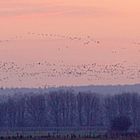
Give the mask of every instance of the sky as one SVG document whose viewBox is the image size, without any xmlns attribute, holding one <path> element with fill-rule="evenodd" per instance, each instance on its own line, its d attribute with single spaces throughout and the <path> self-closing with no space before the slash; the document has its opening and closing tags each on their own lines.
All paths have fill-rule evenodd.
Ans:
<svg viewBox="0 0 140 140">
<path fill-rule="evenodd" d="M 138 26 L 140 22 L 139 17 L 140 12 L 139 5 L 140 4 L 139 0 L 125 0 L 121 1 L 121 0 L 116 1 L 110 0 L 77 0 L 76 2 L 73 0 L 52 0 L 49 2 L 46 0 L 41 0 L 41 2 L 38 0 L 0 0 L 0 16 L 1 34 L 4 35 L 20 33 L 27 30 L 39 31 L 62 32 L 80 33 L 91 34 L 101 37 L 108 37 L 112 36 L 119 37 L 139 37 L 139 26 Z"/>
<path fill-rule="evenodd" d="M 96 62 L 99 66 L 94 69 L 105 69 L 100 65 L 115 65 L 121 62 L 121 66 L 130 74 L 125 73 L 125 76 L 113 75 L 109 74 L 105 76 L 111 78 L 104 78 L 105 75 L 97 79 L 89 74 L 86 74 L 75 78 L 75 76 L 61 76 L 48 77 L 48 75 L 43 79 L 38 77 L 38 80 L 37 80 L 26 75 L 26 78 L 21 78 L 19 83 L 19 78 L 12 78 L 18 74 L 11 71 L 7 72 L 2 69 L 0 71 L 0 81 L 2 86 L 9 87 L 34 87 L 48 85 L 52 86 L 55 85 L 77 85 L 100 84 L 130 84 L 139 83 L 140 49 L 140 7 L 139 9 L 140 1 L 138 0 L 80 0 L 50 0 L 52 1 L 44 0 L 0 0 L 0 56 L 1 66 L 5 62 L 13 62 L 19 66 L 19 67 L 26 67 L 26 64 L 30 64 L 38 62 L 44 63 L 46 61 L 53 64 L 58 64 L 55 68 L 59 71 L 63 69 L 61 65 L 62 63 L 66 65 L 70 64 L 72 66 L 87 64 L 91 65 Z M 40 72 L 35 64 L 30 73 L 36 71 Z M 70 41 L 70 39 L 75 37 L 80 38 L 79 41 L 77 40 Z M 24 71 L 17 72 L 21 74 L 30 70 L 25 68 Z M 45 65 L 42 69 L 45 71 L 47 69 Z M 137 68 L 130 71 L 130 67 Z M 49 72 L 53 72 L 51 68 Z M 135 75 L 133 79 L 131 75 Z M 6 81 L 6 77 L 10 77 Z M 96 75 L 101 75 L 96 72 Z"/>
</svg>

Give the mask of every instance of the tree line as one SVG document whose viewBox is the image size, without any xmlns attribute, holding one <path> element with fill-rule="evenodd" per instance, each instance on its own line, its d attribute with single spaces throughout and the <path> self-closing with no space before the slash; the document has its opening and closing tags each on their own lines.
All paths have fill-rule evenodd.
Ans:
<svg viewBox="0 0 140 140">
<path fill-rule="evenodd" d="M 103 127 L 109 129 L 112 121 L 116 117 L 122 116 L 126 117 L 130 119 L 132 124 L 131 130 L 135 131 L 139 129 L 140 125 L 140 95 L 136 93 L 126 93 L 111 95 L 106 95 L 89 92 L 82 92 L 76 93 L 71 90 L 59 90 L 55 91 L 51 91 L 48 93 L 29 93 L 23 94 L 17 93 L 13 95 L 0 95 L 0 127 L 58 127 L 79 127 L 83 126 L 88 127 Z"/>
</svg>

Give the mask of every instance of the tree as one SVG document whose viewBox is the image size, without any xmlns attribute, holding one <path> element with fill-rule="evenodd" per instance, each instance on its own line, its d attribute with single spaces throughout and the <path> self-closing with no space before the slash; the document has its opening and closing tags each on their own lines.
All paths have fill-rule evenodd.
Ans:
<svg viewBox="0 0 140 140">
<path fill-rule="evenodd" d="M 61 118 L 61 122 L 62 126 L 73 126 L 74 124 L 74 120 L 76 116 L 75 117 L 76 103 L 76 99 L 74 93 L 73 95 L 73 91 L 69 90 L 61 90 L 60 92 L 59 90 L 60 104 L 60 108 Z"/>
<path fill-rule="evenodd" d="M 28 116 L 29 120 L 29 124 L 30 122 L 32 126 L 37 126 L 35 127 L 44 126 L 46 122 L 46 108 L 45 99 L 44 95 L 40 94 L 37 95 L 37 94 L 33 95 L 32 95 L 28 97 L 26 101 L 27 109 Z"/>
<path fill-rule="evenodd" d="M 140 124 L 139 125 L 140 119 L 139 120 L 140 112 L 140 107 L 139 109 L 140 105 L 140 99 L 138 94 L 136 93 L 132 93 L 134 94 L 130 94 L 131 101 L 130 106 L 131 104 L 131 114 L 133 126 L 133 132 L 136 132 L 138 127 Z"/>
<path fill-rule="evenodd" d="M 61 102 L 60 97 L 57 91 L 53 91 L 49 93 L 48 98 L 48 104 L 49 112 L 51 113 L 49 113 L 51 124 L 52 122 L 52 126 L 59 127 L 60 125 L 61 119 L 60 115 L 61 117 L 60 110 L 60 106 Z"/>
<path fill-rule="evenodd" d="M 110 96 L 106 96 L 103 100 L 103 105 L 105 114 L 104 121 L 106 126 L 109 127 L 110 123 L 117 114 L 117 109 L 115 101 L 116 103 L 116 99 L 114 99 L 114 96 L 108 95 Z"/>
<path fill-rule="evenodd" d="M 26 105 L 25 107 L 26 100 L 26 96 L 22 95 L 16 95 L 15 94 L 16 98 L 14 98 L 16 106 L 15 110 L 16 108 L 16 127 L 24 127 L 26 124 L 26 120 L 25 122 L 26 118 L 25 120 L 26 114 Z"/>
<path fill-rule="evenodd" d="M 83 125 L 83 114 L 82 116 L 83 112 L 83 107 L 84 99 L 82 95 L 83 94 L 79 92 L 77 96 L 77 109 L 78 121 L 78 125 L 81 126 Z"/>
<path fill-rule="evenodd" d="M 84 102 L 83 101 L 84 109 L 85 124 L 87 126 L 91 126 L 95 125 L 96 120 L 97 121 L 99 109 L 99 100 L 98 96 L 94 93 L 92 93 L 88 92 L 90 93 L 85 93 L 83 94 Z"/>
<path fill-rule="evenodd" d="M 118 132 L 124 132 L 128 131 L 128 130 L 132 124 L 130 118 L 126 116 L 117 116 L 119 117 L 115 117 L 111 122 L 111 130 Z"/>
<path fill-rule="evenodd" d="M 6 124 L 5 123 L 7 112 L 6 111 L 6 107 L 7 107 L 5 102 L 1 102 L 0 105 L 0 127 L 4 127 Z"/>
<path fill-rule="evenodd" d="M 17 108 L 15 100 L 12 99 L 12 97 L 9 97 L 9 98 L 6 105 L 7 105 L 6 110 L 7 116 L 6 114 L 7 123 L 8 127 L 16 127 L 16 120 L 17 112 Z"/>
</svg>

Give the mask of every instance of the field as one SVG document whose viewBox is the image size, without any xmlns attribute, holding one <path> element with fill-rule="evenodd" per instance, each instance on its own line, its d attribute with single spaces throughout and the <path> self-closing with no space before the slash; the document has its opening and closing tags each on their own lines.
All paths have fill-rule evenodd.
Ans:
<svg viewBox="0 0 140 140">
<path fill-rule="evenodd" d="M 140 140 L 140 134 L 128 133 L 130 134 L 118 134 L 108 135 L 110 134 L 100 135 L 94 136 L 86 135 L 84 136 L 71 134 L 67 135 L 57 135 L 53 136 L 49 135 L 39 135 L 41 136 L 37 135 L 39 136 L 30 135 L 26 136 L 17 134 L 17 136 L 13 135 L 14 136 L 0 136 L 0 140 Z"/>
<path fill-rule="evenodd" d="M 45 138 L 41 137 L 43 138 L 39 137 L 30 138 L 32 137 L 24 138 L 23 137 L 21 138 L 16 137 L 10 138 L 12 137 L 8 137 L 6 138 L 0 138 L 0 140 L 10 140 L 8 139 L 13 140 L 140 140 L 140 137 L 124 137 L 110 138 L 46 138 L 44 137 Z"/>
</svg>

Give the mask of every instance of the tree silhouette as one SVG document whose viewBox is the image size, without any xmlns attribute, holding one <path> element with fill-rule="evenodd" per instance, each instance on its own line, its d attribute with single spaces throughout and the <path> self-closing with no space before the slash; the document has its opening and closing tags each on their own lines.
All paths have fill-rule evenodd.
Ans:
<svg viewBox="0 0 140 140">
<path fill-rule="evenodd" d="M 128 130 L 132 124 L 130 118 L 126 116 L 117 116 L 119 117 L 115 117 L 111 122 L 111 130 L 118 132 L 123 132 L 126 131 L 124 132 L 128 131 Z"/>
</svg>

